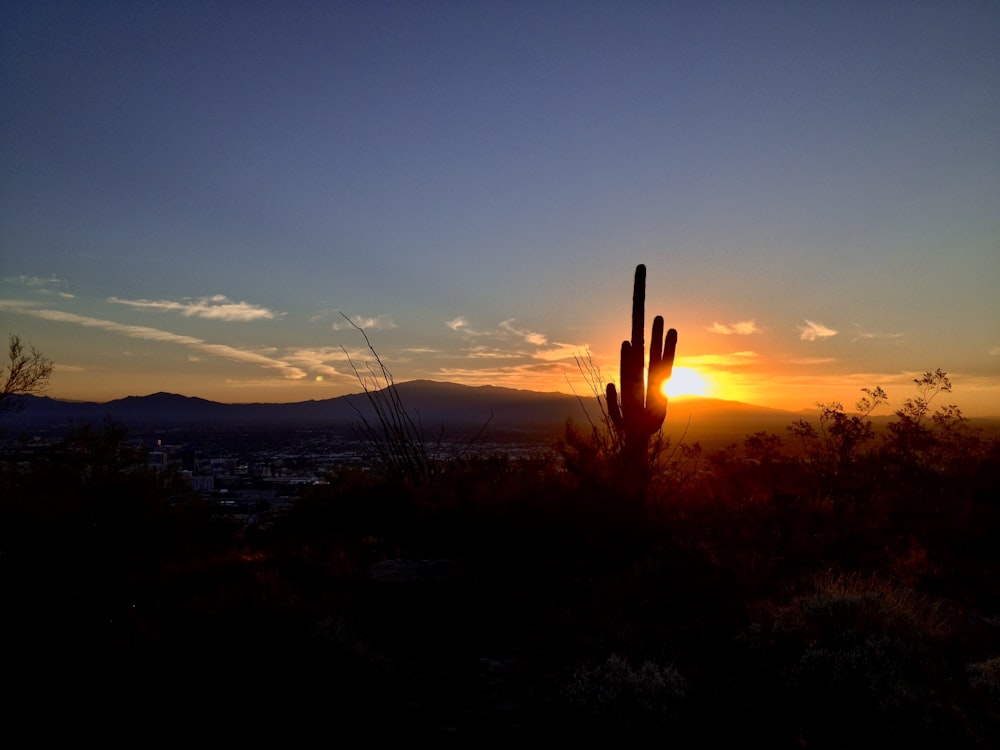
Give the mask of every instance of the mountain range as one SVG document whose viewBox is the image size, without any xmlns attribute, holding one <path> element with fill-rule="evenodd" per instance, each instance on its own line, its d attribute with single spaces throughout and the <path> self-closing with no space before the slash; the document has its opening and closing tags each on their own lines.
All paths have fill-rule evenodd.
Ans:
<svg viewBox="0 0 1000 750">
<path fill-rule="evenodd" d="M 36 430 L 55 431 L 86 423 L 101 423 L 110 418 L 136 431 L 178 428 L 243 428 L 348 427 L 364 420 L 378 427 L 380 417 L 374 407 L 378 405 L 392 409 L 388 391 L 372 391 L 326 399 L 287 403 L 223 403 L 165 392 L 124 398 L 101 403 L 62 400 L 41 396 L 18 396 L 0 418 L 0 430 L 8 434 Z M 562 430 L 568 419 L 581 426 L 601 423 L 602 411 L 596 397 L 485 386 L 470 386 L 425 380 L 415 380 L 393 385 L 395 398 L 407 415 L 430 435 L 440 430 L 465 431 L 482 429 L 502 432 L 556 433 Z M 690 397 L 671 400 L 664 431 L 675 440 L 717 442 L 722 433 L 737 440 L 759 430 L 780 432 L 801 414 L 728 400 Z"/>
</svg>

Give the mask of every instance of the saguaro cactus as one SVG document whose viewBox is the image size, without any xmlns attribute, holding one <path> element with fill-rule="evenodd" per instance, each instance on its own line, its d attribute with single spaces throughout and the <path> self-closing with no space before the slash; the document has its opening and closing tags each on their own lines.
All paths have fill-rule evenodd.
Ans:
<svg viewBox="0 0 1000 750">
<path fill-rule="evenodd" d="M 631 340 L 622 341 L 620 361 L 621 399 L 613 382 L 606 385 L 606 398 L 609 415 L 615 429 L 622 440 L 625 475 L 643 484 L 648 474 L 648 454 L 649 440 L 661 427 L 665 419 L 668 399 L 662 390 L 664 383 L 671 377 L 677 342 L 677 330 L 670 328 L 664 341 L 664 322 L 662 316 L 655 316 L 652 327 L 648 368 L 648 382 L 644 383 L 644 314 L 646 267 L 642 264 L 636 266 L 632 306 Z"/>
</svg>

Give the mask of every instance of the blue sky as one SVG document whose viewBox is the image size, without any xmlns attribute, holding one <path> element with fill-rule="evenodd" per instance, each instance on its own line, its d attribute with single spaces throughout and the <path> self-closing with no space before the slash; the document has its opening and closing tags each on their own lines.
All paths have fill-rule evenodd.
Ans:
<svg viewBox="0 0 1000 750">
<path fill-rule="evenodd" d="M 678 365 L 701 374 L 710 395 L 796 409 L 836 399 L 852 404 L 864 386 L 882 385 L 895 406 L 913 394 L 912 377 L 943 368 L 956 386 L 950 399 L 971 414 L 1000 414 L 1000 5 L 988 2 L 387 2 L 5 2 L 1 35 L 0 320 L 56 362 L 49 396 L 102 400 L 163 390 L 230 402 L 307 400 L 359 390 L 346 356 L 365 361 L 364 341 L 342 316 L 361 324 L 398 382 L 416 378 L 561 391 L 582 388 L 575 358 L 587 352 L 610 380 L 617 377 L 617 348 L 628 334 L 632 275 L 637 262 L 648 267 L 647 316 L 662 314 L 679 332 Z"/>
</svg>

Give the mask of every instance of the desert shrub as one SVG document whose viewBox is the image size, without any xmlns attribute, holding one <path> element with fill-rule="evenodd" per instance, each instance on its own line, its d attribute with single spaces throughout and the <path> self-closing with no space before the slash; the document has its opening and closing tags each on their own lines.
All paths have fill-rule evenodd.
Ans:
<svg viewBox="0 0 1000 750">
<path fill-rule="evenodd" d="M 613 439 L 614 433 L 609 430 L 600 428 L 592 424 L 585 427 L 577 426 L 571 418 L 566 423 L 563 435 L 556 443 L 556 449 L 562 457 L 566 471 L 583 484 L 596 484 L 603 487 L 612 487 L 619 470 L 619 458 L 620 450 L 617 446 L 617 441 Z"/>
<path fill-rule="evenodd" d="M 962 493 L 967 482 L 965 478 L 968 469 L 982 453 L 982 443 L 979 437 L 969 426 L 960 409 L 953 405 L 941 406 L 932 414 L 930 404 L 937 395 L 951 393 L 952 385 L 946 374 L 939 369 L 935 373 L 928 372 L 913 381 L 917 387 L 917 396 L 905 399 L 901 407 L 895 410 L 877 454 L 881 469 L 881 484 L 896 505 L 910 506 L 902 509 L 904 513 L 932 513 L 941 496 Z"/>
<path fill-rule="evenodd" d="M 959 621 L 952 610 L 941 602 L 907 588 L 875 577 L 827 573 L 816 577 L 811 588 L 786 604 L 762 608 L 745 638 L 760 659 L 760 675 L 768 675 L 775 692 L 772 697 L 801 722 L 802 733 L 809 744 L 873 746 L 879 742 L 900 742 L 914 746 L 962 746 L 971 741 L 959 716 L 949 708 L 955 697 L 955 678 L 958 667 L 948 648 Z"/>
<path fill-rule="evenodd" d="M 969 664 L 967 668 L 968 677 L 970 685 L 974 690 L 979 691 L 992 700 L 998 701 L 997 706 L 1000 706 L 1000 656 L 996 656 L 986 660 Z"/>
<path fill-rule="evenodd" d="M 578 667 L 563 691 L 563 697 L 584 724 L 584 731 L 592 727 L 596 732 L 607 731 L 623 735 L 648 735 L 649 731 L 667 730 L 678 720 L 689 684 L 672 665 L 662 666 L 646 659 L 637 667 L 617 654 L 612 654 L 603 662 Z"/>
<path fill-rule="evenodd" d="M 965 707 L 972 730 L 980 738 L 982 747 L 1000 747 L 1000 656 L 995 656 L 987 660 L 970 663 L 966 669 L 970 695 L 968 703 Z"/>
<path fill-rule="evenodd" d="M 578 506 L 603 510 L 609 521 L 643 525 L 670 515 L 670 506 L 699 493 L 699 473 L 704 462 L 700 443 L 685 443 L 683 438 L 675 443 L 661 432 L 656 433 L 649 439 L 648 466 L 642 493 L 630 492 L 631 483 L 624 478 L 624 460 L 620 442 L 609 428 L 592 425 L 578 426 L 570 420 L 566 424 L 564 434 L 555 444 L 567 486 L 571 488 Z"/>
<path fill-rule="evenodd" d="M 856 413 L 847 413 L 840 402 L 819 403 L 818 429 L 810 420 L 798 419 L 786 429 L 797 439 L 816 482 L 815 489 L 817 497 L 831 501 L 838 523 L 842 525 L 847 521 L 848 514 L 867 503 L 874 485 L 873 479 L 878 473 L 877 463 L 873 460 L 869 445 L 874 439 L 875 433 L 870 415 L 888 399 L 881 387 L 862 389 L 864 394 L 855 405 Z"/>
<path fill-rule="evenodd" d="M 684 444 L 684 435 L 675 443 L 662 432 L 666 403 L 657 417 L 655 409 L 649 410 L 639 398 L 638 406 L 622 407 L 618 401 L 615 385 L 608 382 L 588 352 L 575 360 L 581 375 L 591 392 L 594 406 L 588 408 L 588 402 L 578 396 L 587 424 L 579 427 L 571 420 L 567 420 L 563 437 L 556 442 L 555 449 L 562 457 L 566 471 L 584 487 L 596 487 L 629 506 L 628 510 L 640 519 L 646 512 L 647 500 L 678 492 L 696 475 L 700 446 Z M 640 413 L 652 421 L 639 427 Z M 631 409 L 637 409 L 635 422 L 627 426 L 633 418 Z M 672 346 L 668 344 L 670 363 L 673 359 Z M 622 376 L 626 378 L 626 366 L 623 359 Z M 623 393 L 630 392 L 623 384 Z M 655 354 L 651 351 L 651 363 Z"/>
</svg>

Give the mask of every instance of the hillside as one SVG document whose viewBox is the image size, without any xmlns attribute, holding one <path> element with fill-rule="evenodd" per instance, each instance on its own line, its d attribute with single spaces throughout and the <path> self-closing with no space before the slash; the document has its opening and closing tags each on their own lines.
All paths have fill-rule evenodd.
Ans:
<svg viewBox="0 0 1000 750">
<path fill-rule="evenodd" d="M 100 422 L 109 417 L 135 428 L 188 426 L 330 426 L 355 424 L 361 417 L 376 418 L 366 393 L 292 403 L 226 404 L 193 397 L 161 392 L 144 396 L 132 396 L 103 403 L 67 401 L 45 397 L 21 397 L 16 411 L 5 413 L 0 423 L 8 432 L 42 428 L 53 429 L 86 422 Z M 490 429 L 561 430 L 568 418 L 581 425 L 601 421 L 600 407 L 595 397 L 583 398 L 555 392 L 539 392 L 489 386 L 471 386 L 422 380 L 397 384 L 397 392 L 406 411 L 427 430 L 478 428 L 488 424 Z M 734 428 L 741 430 L 777 429 L 795 418 L 792 413 L 718 399 L 688 398 L 672 402 L 667 421 L 668 432 L 678 440 L 685 431 L 687 441 Z"/>
<path fill-rule="evenodd" d="M 0 435 L 13 436 L 32 431 L 56 432 L 87 422 L 100 424 L 108 417 L 134 430 L 185 428 L 349 428 L 363 418 L 378 424 L 368 396 L 363 392 L 329 399 L 287 403 L 230 404 L 163 392 L 142 396 L 132 396 L 103 403 L 67 401 L 45 397 L 20 397 L 13 410 L 0 414 Z M 482 430 L 493 434 L 561 435 L 568 418 L 580 427 L 601 423 L 601 408 L 593 394 L 585 398 L 559 393 L 417 380 L 396 384 L 398 395 L 409 416 L 430 436 L 439 432 L 468 434 Z M 673 443 L 699 444 L 706 450 L 720 449 L 759 431 L 787 437 L 786 427 L 799 418 L 815 419 L 817 414 L 772 409 L 736 401 L 696 397 L 671 399 L 663 430 Z M 1000 434 L 1000 419 L 969 419 L 970 426 L 982 429 L 985 436 Z M 891 416 L 881 415 L 872 418 L 876 431 L 883 429 Z"/>
</svg>

